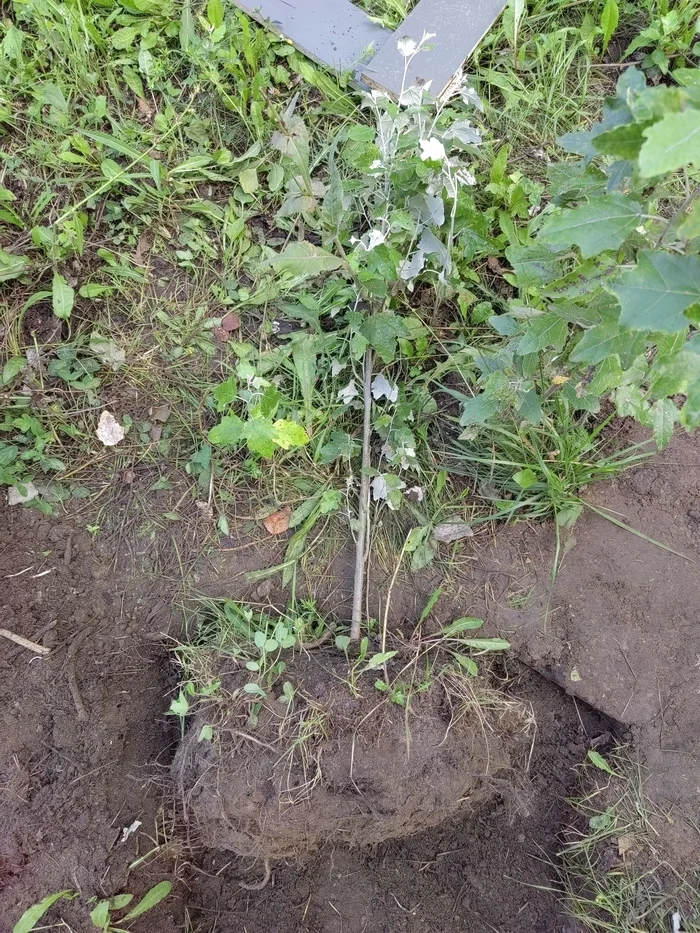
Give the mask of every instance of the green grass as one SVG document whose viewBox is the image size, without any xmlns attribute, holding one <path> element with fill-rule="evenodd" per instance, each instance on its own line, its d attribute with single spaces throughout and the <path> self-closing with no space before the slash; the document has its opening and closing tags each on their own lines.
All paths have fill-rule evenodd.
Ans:
<svg viewBox="0 0 700 933">
<path fill-rule="evenodd" d="M 588 790 L 585 795 L 571 802 L 580 816 L 579 825 L 568 831 L 566 844 L 559 857 L 558 875 L 567 909 L 588 930 L 598 933 L 666 933 L 671 927 L 671 916 L 676 910 L 681 914 L 682 930 L 692 933 L 700 932 L 700 899 L 698 895 L 698 864 L 679 865 L 677 853 L 667 848 L 664 829 L 666 818 L 646 798 L 643 774 L 626 749 L 618 749 L 607 761 L 612 773 L 603 772 L 588 762 L 583 771 Z"/>
</svg>

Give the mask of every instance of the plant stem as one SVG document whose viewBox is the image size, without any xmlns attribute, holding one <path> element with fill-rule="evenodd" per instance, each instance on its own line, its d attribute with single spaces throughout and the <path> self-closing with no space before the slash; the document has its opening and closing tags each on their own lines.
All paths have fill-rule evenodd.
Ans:
<svg viewBox="0 0 700 933">
<path fill-rule="evenodd" d="M 370 479 L 369 472 L 370 463 L 371 415 L 371 385 L 373 361 L 373 351 L 369 347 L 365 352 L 363 390 L 364 410 L 361 479 L 358 512 L 358 524 L 350 637 L 352 641 L 359 641 L 361 628 L 366 556 L 366 548 L 368 533 Z"/>
</svg>

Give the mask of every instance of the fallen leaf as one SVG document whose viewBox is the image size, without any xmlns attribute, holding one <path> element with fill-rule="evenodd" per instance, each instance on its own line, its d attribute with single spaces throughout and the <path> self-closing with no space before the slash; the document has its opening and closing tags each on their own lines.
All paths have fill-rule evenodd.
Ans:
<svg viewBox="0 0 700 933">
<path fill-rule="evenodd" d="M 137 106 L 140 114 L 144 119 L 149 120 L 153 117 L 154 110 L 150 103 L 141 97 L 137 97 Z"/>
<path fill-rule="evenodd" d="M 437 525 L 434 532 L 434 536 L 437 541 L 441 543 L 451 543 L 473 536 L 473 531 L 470 525 L 464 522 L 455 521 L 457 522 L 444 522 Z"/>
<path fill-rule="evenodd" d="M 128 826 L 123 827 L 121 836 L 118 844 L 124 844 L 132 834 L 134 834 L 139 829 L 143 822 L 139 820 L 135 820 Z"/>
<path fill-rule="evenodd" d="M 160 423 L 153 423 L 150 429 L 149 435 L 152 442 L 157 443 L 161 438 L 163 429 L 163 425 Z"/>
<path fill-rule="evenodd" d="M 234 311 L 230 311 L 222 318 L 220 326 L 228 333 L 232 332 L 239 329 L 241 323 L 239 315 Z"/>
<path fill-rule="evenodd" d="M 635 847 L 636 838 L 634 833 L 626 833 L 618 836 L 618 851 L 624 862 L 626 854 Z"/>
<path fill-rule="evenodd" d="M 11 486 L 8 490 L 8 504 L 11 506 L 28 502 L 35 498 L 39 493 L 35 485 L 31 482 L 21 484 L 27 493 L 22 493 L 17 486 Z"/>
<path fill-rule="evenodd" d="M 487 259 L 487 265 L 489 269 L 493 272 L 497 274 L 502 275 L 510 270 L 503 267 L 496 256 L 489 256 Z"/>
<path fill-rule="evenodd" d="M 213 509 L 208 502 L 199 500 L 195 502 L 196 507 L 203 515 L 207 520 L 212 521 L 213 519 Z"/>
<path fill-rule="evenodd" d="M 118 422 L 113 414 L 106 409 L 101 414 L 96 432 L 98 439 L 106 446 L 114 446 L 123 440 L 125 436 L 124 428 Z"/>
<path fill-rule="evenodd" d="M 291 507 L 286 506 L 263 519 L 263 525 L 270 535 L 278 535 L 287 531 L 289 527 L 289 523 L 291 515 Z"/>
<path fill-rule="evenodd" d="M 116 342 L 110 338 L 104 337 L 98 334 L 93 334 L 90 339 L 89 348 L 98 358 L 103 364 L 108 365 L 116 372 L 125 362 L 126 358 L 125 351 L 116 344 Z"/>
<path fill-rule="evenodd" d="M 122 477 L 122 482 L 125 484 L 130 485 L 134 482 L 136 475 L 133 469 L 129 468 L 123 472 Z"/>
<path fill-rule="evenodd" d="M 405 490 L 405 494 L 408 499 L 413 502 L 417 503 L 421 503 L 424 497 L 424 493 L 422 488 L 418 486 L 414 486 Z"/>
<path fill-rule="evenodd" d="M 169 419 L 171 411 L 170 407 L 166 405 L 162 405 L 155 408 L 151 409 L 150 416 L 153 421 L 164 423 Z"/>
<path fill-rule="evenodd" d="M 136 248 L 133 255 L 133 261 L 135 265 L 142 266 L 146 265 L 146 255 L 149 251 L 151 247 L 150 237 L 148 231 L 144 231 L 139 237 Z"/>
</svg>

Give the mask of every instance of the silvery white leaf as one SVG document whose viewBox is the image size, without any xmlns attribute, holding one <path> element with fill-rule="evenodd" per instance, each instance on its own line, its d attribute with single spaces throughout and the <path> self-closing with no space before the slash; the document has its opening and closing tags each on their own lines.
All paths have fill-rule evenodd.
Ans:
<svg viewBox="0 0 700 933">
<path fill-rule="evenodd" d="M 435 235 L 430 229 L 424 230 L 418 245 L 426 254 L 437 255 L 444 269 L 448 269 L 451 265 L 449 253 L 446 247 Z"/>
<path fill-rule="evenodd" d="M 417 42 L 408 36 L 406 36 L 399 39 L 397 43 L 397 47 L 402 56 L 408 57 L 416 53 L 419 47 Z"/>
<path fill-rule="evenodd" d="M 672 933 L 681 933 L 681 927 L 682 919 L 680 914 L 678 911 L 674 911 L 671 918 L 672 926 Z"/>
<path fill-rule="evenodd" d="M 424 96 L 426 92 L 426 85 L 420 87 L 416 86 L 412 86 L 403 90 L 399 98 L 399 104 L 406 107 L 420 107 L 423 102 Z"/>
<path fill-rule="evenodd" d="M 425 161 L 429 160 L 443 162 L 446 157 L 445 148 L 441 140 L 436 137 L 428 137 L 430 138 L 418 140 L 421 151 L 421 159 Z"/>
<path fill-rule="evenodd" d="M 453 522 L 448 521 L 438 524 L 435 529 L 434 536 L 437 541 L 443 543 L 451 543 L 469 537 L 473 536 L 473 531 L 470 525 L 464 522 L 457 521 Z"/>
<path fill-rule="evenodd" d="M 373 478 L 371 484 L 373 501 L 386 500 L 388 491 L 387 483 L 385 477 L 380 474 Z"/>
<path fill-rule="evenodd" d="M 424 498 L 424 492 L 422 488 L 418 486 L 414 486 L 405 490 L 405 494 L 409 500 L 417 503 L 421 503 Z"/>
<path fill-rule="evenodd" d="M 374 379 L 372 383 L 371 390 L 373 398 L 377 400 L 384 398 L 391 402 L 396 402 L 398 397 L 398 387 L 396 384 L 392 385 L 382 374 L 378 374 Z"/>
<path fill-rule="evenodd" d="M 464 103 L 470 104 L 476 107 L 479 111 L 484 112 L 484 106 L 476 91 L 470 87 L 466 86 L 460 91 L 460 96 Z"/>
<path fill-rule="evenodd" d="M 340 389 L 337 394 L 337 399 L 347 406 L 358 394 L 357 388 L 353 379 L 345 387 Z"/>
<path fill-rule="evenodd" d="M 410 258 L 401 261 L 398 268 L 398 272 L 401 279 L 405 281 L 409 281 L 416 277 L 422 270 L 425 264 L 425 253 L 422 249 L 417 249 Z"/>
<path fill-rule="evenodd" d="M 22 493 L 17 486 L 11 486 L 8 490 L 8 504 L 11 506 L 26 503 L 37 497 L 40 493 L 32 481 L 21 484 L 27 493 Z"/>
<path fill-rule="evenodd" d="M 438 196 L 427 194 L 422 195 L 415 195 L 409 199 L 408 205 L 419 221 L 425 224 L 437 226 L 442 226 L 445 221 L 445 209 L 443 199 Z"/>
<path fill-rule="evenodd" d="M 334 359 L 331 364 L 331 372 L 333 377 L 339 375 L 346 367 L 348 363 L 343 363 L 336 359 Z"/>
<path fill-rule="evenodd" d="M 114 446 L 123 440 L 125 436 L 124 430 L 110 411 L 106 410 L 101 413 L 96 432 L 97 438 L 106 446 Z"/>
<path fill-rule="evenodd" d="M 377 229 L 369 231 L 362 236 L 358 244 L 358 248 L 364 251 L 369 252 L 386 241 L 386 235 L 381 231 Z"/>
<path fill-rule="evenodd" d="M 446 129 L 443 135 L 444 140 L 455 140 L 466 145 L 478 145 L 481 141 L 481 134 L 479 130 L 471 125 L 470 121 L 466 120 L 461 120 L 455 122 Z"/>
</svg>

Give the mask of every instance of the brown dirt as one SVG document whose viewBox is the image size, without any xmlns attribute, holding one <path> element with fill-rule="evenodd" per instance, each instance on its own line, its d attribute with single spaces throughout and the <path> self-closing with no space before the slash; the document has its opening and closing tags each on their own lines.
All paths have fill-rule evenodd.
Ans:
<svg viewBox="0 0 700 933">
<path fill-rule="evenodd" d="M 431 828 L 463 811 L 474 812 L 497 788 L 520 778 L 514 755 L 519 746 L 521 763 L 527 760 L 529 710 L 468 679 L 444 660 L 431 665 L 431 669 L 447 668 L 427 690 L 413 694 L 408 710 L 385 699 L 372 687 L 378 673 L 359 674 L 353 693 L 347 684 L 347 661 L 332 646 L 287 659 L 287 668 L 262 701 L 243 692 L 252 677 L 239 661 L 239 669 L 232 671 L 233 659 L 223 656 L 213 666 L 212 677 L 222 683 L 217 702 L 204 701 L 202 712 L 195 715 L 173 765 L 174 778 L 183 796 L 189 821 L 194 820 L 200 840 L 209 846 L 251 857 L 275 858 L 302 857 L 328 844 L 373 845 Z M 213 740 L 201 741 L 201 730 L 213 722 Z M 413 659 L 397 655 L 391 664 L 400 668 Z M 295 691 L 289 703 L 282 691 L 282 681 Z M 428 668 L 415 675 L 420 684 Z"/>
<path fill-rule="evenodd" d="M 686 816 L 698 819 L 700 787 L 696 720 L 700 646 L 696 620 L 700 581 L 700 503 L 697 490 L 698 440 L 681 436 L 659 457 L 614 483 L 588 490 L 592 502 L 611 509 L 640 530 L 685 553 L 695 564 L 669 554 L 587 512 L 578 524 L 552 594 L 548 592 L 553 529 L 514 528 L 485 543 L 478 536 L 462 550 L 437 611 L 441 618 L 483 613 L 492 632 L 507 634 L 530 669 L 508 661 L 509 691 L 532 703 L 538 725 L 527 781 L 508 781 L 475 813 L 454 817 L 409 839 L 352 848 L 330 842 L 302 862 L 279 860 L 264 891 L 242 891 L 237 882 L 259 880 L 263 864 L 200 846 L 175 816 L 167 781 L 177 738 L 177 721 L 164 715 L 175 674 L 160 634 L 171 626 L 169 609 L 180 580 L 157 574 L 142 541 L 119 533 L 124 515 L 117 508 L 96 539 L 85 531 L 89 517 L 48 519 L 28 509 L 0 507 L 0 625 L 53 648 L 45 659 L 0 639 L 0 794 L 0 932 L 6 933 L 26 906 L 65 886 L 82 891 L 83 900 L 53 908 L 51 919 L 63 918 L 76 933 L 94 930 L 85 910 L 85 899 L 127 889 L 138 894 L 165 877 L 177 881 L 176 895 L 134 925 L 134 933 L 182 931 L 184 904 L 203 933 L 232 930 L 318 933 L 417 930 L 517 933 L 572 933 L 579 930 L 547 890 L 562 829 L 573 818 L 564 798 L 578 787 L 574 768 L 584 759 L 592 739 L 622 721 L 631 731 L 649 774 L 647 788 L 660 802 L 680 804 Z M 199 587 L 238 595 L 253 590 L 238 573 L 275 563 L 284 540 L 257 548 L 238 540 L 198 565 L 189 580 Z M 392 616 L 414 620 L 435 584 L 435 576 L 399 576 L 392 601 Z M 342 554 L 332 564 L 341 574 L 330 597 L 326 574 L 318 574 L 317 595 L 344 611 L 348 589 Z M 81 723 L 70 687 L 71 644 L 77 688 L 88 718 Z M 680 832 L 675 853 L 686 866 L 698 855 Z M 118 843 L 123 829 L 137 819 L 143 824 L 124 844 Z M 375 568 L 373 594 L 386 593 L 384 574 Z M 158 846 L 145 865 L 129 871 L 130 863 Z M 260 600 L 277 597 L 264 583 L 256 587 Z M 585 700 L 607 712 L 611 721 L 590 710 Z"/>
</svg>

